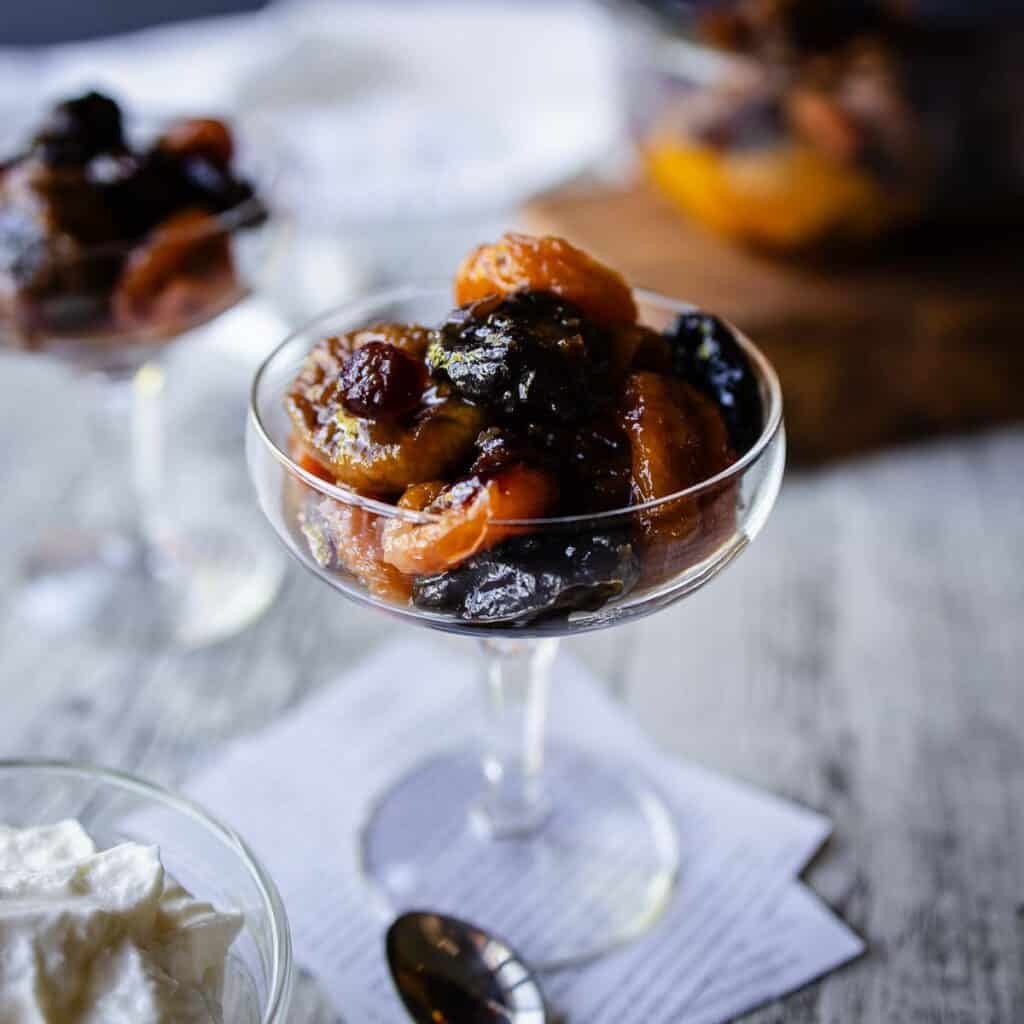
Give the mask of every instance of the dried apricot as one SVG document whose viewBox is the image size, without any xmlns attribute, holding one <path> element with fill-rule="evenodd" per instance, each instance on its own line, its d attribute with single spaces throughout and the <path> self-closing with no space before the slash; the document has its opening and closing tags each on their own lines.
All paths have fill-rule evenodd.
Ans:
<svg viewBox="0 0 1024 1024">
<path fill-rule="evenodd" d="M 468 402 L 441 394 L 429 385 L 418 398 L 416 408 L 408 415 L 383 414 L 371 419 L 346 409 L 343 375 L 353 355 L 372 345 L 392 346 L 404 353 L 403 358 L 420 358 L 428 343 L 429 333 L 424 328 L 380 325 L 323 340 L 314 347 L 284 401 L 298 438 L 337 480 L 361 492 L 391 496 L 420 481 L 438 478 L 452 471 L 470 452 L 484 421 L 484 411 Z"/>
<path fill-rule="evenodd" d="M 712 478 L 734 461 L 725 425 L 715 404 L 686 382 L 650 372 L 637 372 L 628 378 L 622 420 L 631 442 L 633 500 L 638 504 L 666 497 Z M 710 496 L 700 495 L 671 500 L 636 514 L 644 553 L 644 586 L 662 582 L 705 557 L 733 525 L 735 510 L 734 484 L 727 485 Z"/>
<path fill-rule="evenodd" d="M 500 471 L 489 478 L 471 477 L 440 488 L 423 485 L 403 497 L 402 506 L 431 513 L 432 519 L 419 523 L 400 518 L 390 520 L 382 530 L 383 557 L 400 571 L 412 575 L 443 571 L 519 532 L 515 526 L 494 525 L 493 520 L 520 520 L 543 516 L 551 510 L 557 498 L 557 486 L 549 474 L 519 464 Z M 428 504 L 421 503 L 433 493 Z"/>
<path fill-rule="evenodd" d="M 289 442 L 289 453 L 293 461 L 307 472 L 329 483 L 333 484 L 337 482 L 334 476 L 323 465 L 303 444 L 293 437 Z"/>
<path fill-rule="evenodd" d="M 382 516 L 358 505 L 331 499 L 309 500 L 300 517 L 300 525 L 315 560 L 323 568 L 343 568 L 363 583 L 375 596 L 394 601 L 407 601 L 411 594 L 413 581 L 383 560 L 380 539 Z"/>
<path fill-rule="evenodd" d="M 234 144 L 230 131 L 222 121 L 210 118 L 193 118 L 173 123 L 158 141 L 158 148 L 180 157 L 191 156 L 203 156 L 215 165 L 223 168 L 230 164 L 234 153 Z"/>
<path fill-rule="evenodd" d="M 147 240 L 129 256 L 112 298 L 115 319 L 125 327 L 150 328 L 156 333 L 172 333 L 183 326 L 197 322 L 228 304 L 237 294 L 228 239 L 217 227 L 209 214 L 193 208 L 175 215 L 156 228 Z"/>
<path fill-rule="evenodd" d="M 519 290 L 547 291 L 575 304 L 590 318 L 600 323 L 630 323 L 636 320 L 637 310 L 629 287 L 620 275 L 563 239 L 553 236 L 536 237 L 507 232 L 498 243 L 482 245 L 473 250 L 459 268 L 455 281 L 455 300 L 461 305 L 492 295 L 506 295 Z"/>
<path fill-rule="evenodd" d="M 424 406 L 409 423 L 391 417 L 372 420 L 352 415 L 338 402 L 322 420 L 315 410 L 303 409 L 297 400 L 289 398 L 288 406 L 300 436 L 339 481 L 361 492 L 385 495 L 398 493 L 411 484 L 443 476 L 454 468 L 470 451 L 484 420 L 482 410 L 458 399 L 448 398 Z"/>
</svg>

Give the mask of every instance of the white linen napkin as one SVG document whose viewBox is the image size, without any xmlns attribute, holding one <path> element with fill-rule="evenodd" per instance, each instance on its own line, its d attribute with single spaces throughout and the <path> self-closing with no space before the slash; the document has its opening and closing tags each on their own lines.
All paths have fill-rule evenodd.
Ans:
<svg viewBox="0 0 1024 1024">
<path fill-rule="evenodd" d="M 551 735 L 631 764 L 655 784 L 675 815 L 685 851 L 679 883 L 670 907 L 651 931 L 623 950 L 587 966 L 546 975 L 543 984 L 554 1006 L 569 1020 L 597 1024 L 714 1024 L 801 986 L 861 953 L 864 945 L 795 878 L 830 830 L 827 821 L 816 813 L 660 753 L 575 659 L 563 652 L 554 666 Z M 425 640 L 383 647 L 331 687 L 259 735 L 241 740 L 188 787 L 191 794 L 239 830 L 263 859 L 280 888 L 290 916 L 298 962 L 317 976 L 345 1020 L 386 1024 L 405 1020 L 387 975 L 382 940 L 387 922 L 378 917 L 356 869 L 356 831 L 375 795 L 421 757 L 470 736 L 476 667 L 472 659 Z M 487 921 L 486 903 L 474 918 Z"/>
</svg>

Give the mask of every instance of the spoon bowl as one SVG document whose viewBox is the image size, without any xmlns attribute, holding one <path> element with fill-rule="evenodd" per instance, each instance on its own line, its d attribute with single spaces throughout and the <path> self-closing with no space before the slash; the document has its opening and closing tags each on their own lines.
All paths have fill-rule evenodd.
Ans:
<svg viewBox="0 0 1024 1024">
<path fill-rule="evenodd" d="M 434 913 L 418 911 L 402 914 L 389 928 L 386 939 L 386 954 L 391 976 L 405 1008 L 417 1024 L 551 1024 L 544 998 L 535 974 L 504 941 L 458 919 Z"/>
</svg>

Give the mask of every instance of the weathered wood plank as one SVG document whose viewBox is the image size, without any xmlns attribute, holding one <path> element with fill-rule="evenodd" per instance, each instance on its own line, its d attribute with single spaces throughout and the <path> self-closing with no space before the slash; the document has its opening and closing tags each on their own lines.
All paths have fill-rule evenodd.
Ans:
<svg viewBox="0 0 1024 1024">
<path fill-rule="evenodd" d="M 812 885 L 870 940 L 870 954 L 859 963 L 748 1019 L 754 1023 L 859 1024 L 863 1022 L 1013 1022 L 1024 1020 L 1024 678 L 1024 432 L 1008 431 L 790 478 L 765 536 L 723 577 L 687 602 L 625 630 L 573 641 L 573 650 L 624 687 L 630 707 L 663 746 L 822 809 L 835 819 L 836 836 L 809 873 Z M 36 400 L 40 393 L 70 402 L 74 393 L 54 368 L 0 357 L 0 482 L 0 752 L 88 757 L 177 784 L 232 736 L 257 729 L 336 676 L 359 653 L 407 628 L 346 604 L 299 571 L 292 575 L 282 599 L 257 629 L 217 648 L 185 655 L 153 650 L 133 653 L 43 638 L 17 622 L 13 605 L 17 554 L 44 512 L 59 511 L 74 485 L 75 439 L 55 457 L 55 429 Z M 205 400 L 197 382 L 174 401 L 189 430 L 179 431 L 179 443 L 222 451 L 227 461 L 222 486 L 247 491 L 238 449 L 244 381 L 221 382 L 222 414 L 198 426 L 189 410 Z"/>
</svg>

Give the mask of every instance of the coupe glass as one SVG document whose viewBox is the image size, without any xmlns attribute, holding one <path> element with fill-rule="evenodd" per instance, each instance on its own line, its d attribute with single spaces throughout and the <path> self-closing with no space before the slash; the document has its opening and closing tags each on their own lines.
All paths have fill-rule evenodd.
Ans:
<svg viewBox="0 0 1024 1024">
<path fill-rule="evenodd" d="M 408 287 L 332 309 L 286 339 L 263 364 L 254 381 L 247 437 L 248 462 L 262 508 L 286 546 L 312 572 L 347 597 L 423 626 L 477 638 L 482 657 L 480 677 L 485 726 L 479 749 L 452 751 L 414 766 L 376 800 L 359 840 L 361 863 L 374 890 L 391 912 L 420 907 L 473 918 L 507 939 L 537 967 L 575 964 L 605 953 L 649 928 L 670 900 L 679 867 L 678 841 L 672 817 L 650 782 L 604 757 L 545 743 L 546 703 L 558 638 L 622 624 L 664 608 L 697 589 L 728 565 L 760 531 L 776 498 L 783 472 L 785 447 L 780 388 L 772 366 L 750 342 L 737 334 L 758 379 L 765 414 L 762 433 L 754 446 L 727 470 L 699 485 L 654 502 L 599 514 L 515 522 L 524 532 L 582 542 L 596 531 L 628 538 L 636 524 L 660 516 L 686 517 L 699 526 L 685 537 L 647 545 L 641 582 L 599 607 L 520 625 L 509 621 L 471 622 L 390 599 L 385 581 L 362 582 L 343 567 L 356 566 L 358 539 L 397 521 L 414 529 L 435 517 L 358 496 L 309 472 L 289 455 L 290 425 L 282 399 L 314 342 L 379 320 L 438 324 L 452 306 L 449 290 Z M 641 322 L 660 331 L 693 306 L 639 290 L 635 294 Z M 357 542 L 345 553 L 311 523 L 339 522 Z M 429 685 L 429 665 L 410 685 Z M 523 913 L 526 907 L 543 907 L 543 914 Z M 500 878 L 498 891 L 486 892 Z"/>
<path fill-rule="evenodd" d="M 0 824 L 24 828 L 77 818 L 102 849 L 127 841 L 159 845 L 162 864 L 195 896 L 222 908 L 240 911 L 244 917 L 243 930 L 230 949 L 225 979 L 224 1024 L 283 1024 L 287 1019 L 293 983 L 291 940 L 287 919 L 277 888 L 241 838 L 190 801 L 137 778 L 85 764 L 42 760 L 0 760 Z"/>
<path fill-rule="evenodd" d="M 82 477 L 72 481 L 56 524 L 49 524 L 24 561 L 17 608 L 29 619 L 64 633 L 95 633 L 133 643 L 141 639 L 168 639 L 186 647 L 199 646 L 233 635 L 269 607 L 283 577 L 285 559 L 261 535 L 258 521 L 249 522 L 229 508 L 218 515 L 218 503 L 209 499 L 199 525 L 179 526 L 168 517 L 163 490 L 161 397 L 166 382 L 160 354 L 244 298 L 265 270 L 281 222 L 255 197 L 196 225 L 162 232 L 169 246 L 187 247 L 186 271 L 177 275 L 158 266 L 142 267 L 138 294 L 125 293 L 111 303 L 103 302 L 104 287 L 139 250 L 137 242 L 99 244 L 53 261 L 51 279 L 61 282 L 32 304 L 0 292 L 0 346 L 59 358 L 81 378 L 82 410 L 53 409 L 75 434 L 88 433 L 94 449 Z M 242 151 L 235 160 L 243 175 L 257 183 L 257 194 L 269 191 L 275 171 Z M 122 315 L 116 320 L 110 309 L 120 300 Z"/>
</svg>

